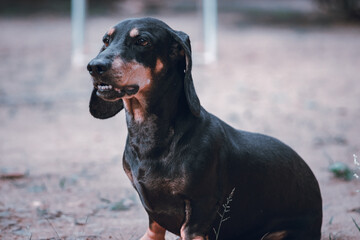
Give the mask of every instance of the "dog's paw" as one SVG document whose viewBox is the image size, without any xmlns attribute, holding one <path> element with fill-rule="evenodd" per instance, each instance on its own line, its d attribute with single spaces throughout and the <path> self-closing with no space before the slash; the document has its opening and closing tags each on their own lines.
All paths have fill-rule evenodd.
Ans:
<svg viewBox="0 0 360 240">
<path fill-rule="evenodd" d="M 165 231 L 157 229 L 156 228 L 153 230 L 149 228 L 147 231 L 140 240 L 165 240 Z M 156 231 L 157 230 L 159 231 Z"/>
<path fill-rule="evenodd" d="M 197 237 L 192 238 L 190 239 L 189 237 L 189 240 L 208 240 L 208 237 L 204 237 L 206 238 L 199 236 Z M 184 239 L 180 237 L 175 240 L 184 240 Z"/>
<path fill-rule="evenodd" d="M 144 236 L 139 240 L 165 240 L 164 236 L 161 236 L 157 234 L 153 234 L 152 236 L 152 234 L 148 234 L 148 232 L 144 234 Z"/>
</svg>

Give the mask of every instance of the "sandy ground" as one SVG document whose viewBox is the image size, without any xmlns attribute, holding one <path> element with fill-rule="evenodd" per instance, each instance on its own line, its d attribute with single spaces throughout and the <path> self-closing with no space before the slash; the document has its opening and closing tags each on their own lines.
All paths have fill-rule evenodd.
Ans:
<svg viewBox="0 0 360 240">
<path fill-rule="evenodd" d="M 124 113 L 105 121 L 92 118 L 88 112 L 88 101 L 91 90 L 90 79 L 84 65 L 78 68 L 71 67 L 71 27 L 69 18 L 44 17 L 0 19 L 0 175 L 0 239 L 111 239 L 132 240 L 139 239 L 147 228 L 147 217 L 122 169 L 121 162 L 126 132 Z M 360 239 L 360 233 L 353 224 L 352 217 L 360 224 L 360 194 L 355 191 L 360 188 L 360 180 L 348 182 L 334 178 L 327 170 L 330 161 L 341 161 L 354 168 L 353 154 L 360 154 L 360 86 L 359 82 L 360 50 L 360 27 L 346 25 L 293 24 L 252 24 L 242 22 L 241 16 L 225 14 L 219 17 L 219 51 L 218 62 L 208 65 L 198 64 L 194 66 L 193 74 L 198 94 L 204 107 L 237 128 L 272 135 L 292 146 L 309 164 L 320 182 L 324 205 L 323 239 L 336 239 L 351 240 Z M 201 18 L 197 15 L 173 15 L 158 16 L 176 29 L 183 30 L 191 36 L 195 52 L 201 52 Z M 123 17 L 108 17 L 104 18 L 90 18 L 87 27 L 87 61 L 94 57 L 100 47 L 102 34 Z M 8 179 L 16 173 L 20 174 L 19 179 Z M 176 239 L 171 234 L 166 239 Z"/>
</svg>

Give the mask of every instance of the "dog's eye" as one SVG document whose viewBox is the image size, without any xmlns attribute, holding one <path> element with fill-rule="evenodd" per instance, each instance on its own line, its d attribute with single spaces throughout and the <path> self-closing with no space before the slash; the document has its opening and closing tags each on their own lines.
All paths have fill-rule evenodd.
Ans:
<svg viewBox="0 0 360 240">
<path fill-rule="evenodd" d="M 107 36 L 103 38 L 103 43 L 104 43 L 106 47 L 108 47 L 110 42 L 110 38 L 111 37 Z"/>
<path fill-rule="evenodd" d="M 143 46 L 148 46 L 149 45 L 149 41 L 145 40 L 147 39 L 142 38 L 138 38 L 136 41 L 136 45 Z"/>
</svg>

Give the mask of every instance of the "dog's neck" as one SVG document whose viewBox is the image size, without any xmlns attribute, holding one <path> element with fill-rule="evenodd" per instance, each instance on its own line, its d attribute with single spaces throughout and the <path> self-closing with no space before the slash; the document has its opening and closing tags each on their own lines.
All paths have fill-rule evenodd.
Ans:
<svg viewBox="0 0 360 240">
<path fill-rule="evenodd" d="M 127 116 L 127 118 L 130 118 L 131 122 L 134 122 L 139 124 L 145 121 L 148 117 L 147 110 L 147 106 L 146 99 L 142 96 L 138 97 L 137 95 L 137 97 L 133 97 L 125 99 L 123 99 L 123 101 Z"/>
<path fill-rule="evenodd" d="M 128 99 L 123 99 L 126 112 L 126 117 L 128 129 L 128 143 L 137 154 L 141 158 L 155 158 L 160 156 L 166 154 L 173 139 L 174 133 L 176 126 L 176 122 L 190 116 L 191 114 L 187 104 L 183 88 L 183 84 L 179 77 L 175 75 L 177 81 L 173 81 L 174 85 L 170 85 L 161 92 L 153 92 L 149 94 L 140 94 Z"/>
</svg>

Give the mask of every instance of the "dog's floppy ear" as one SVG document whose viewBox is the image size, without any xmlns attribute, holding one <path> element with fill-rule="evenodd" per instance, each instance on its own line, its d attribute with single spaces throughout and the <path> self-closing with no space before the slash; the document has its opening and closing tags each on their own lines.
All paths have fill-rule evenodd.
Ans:
<svg viewBox="0 0 360 240">
<path fill-rule="evenodd" d="M 94 88 L 92 92 L 89 105 L 89 109 L 92 116 L 99 119 L 106 119 L 114 116 L 123 109 L 123 101 L 122 99 L 112 102 L 106 101 L 97 96 L 96 93 L 97 90 Z"/>
<path fill-rule="evenodd" d="M 197 116 L 197 118 L 200 114 L 200 108 L 201 110 L 200 102 L 197 96 L 193 82 L 191 71 L 192 69 L 192 65 L 191 46 L 189 36 L 185 33 L 180 31 L 176 31 L 170 28 L 168 28 L 168 30 L 174 39 L 180 44 L 183 49 L 185 53 L 186 66 L 185 70 L 184 83 L 184 89 L 186 98 L 190 109 L 193 115 Z"/>
</svg>

